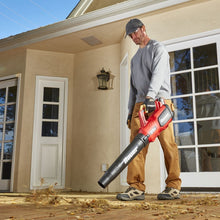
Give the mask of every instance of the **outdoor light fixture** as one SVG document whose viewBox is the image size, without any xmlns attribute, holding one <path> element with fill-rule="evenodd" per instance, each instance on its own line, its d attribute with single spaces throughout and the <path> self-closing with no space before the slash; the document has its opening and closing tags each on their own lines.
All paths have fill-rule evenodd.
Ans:
<svg viewBox="0 0 220 220">
<path fill-rule="evenodd" d="M 98 84 L 98 86 L 99 84 L 98 89 L 102 90 L 113 89 L 113 78 L 110 74 L 110 73 L 105 71 L 103 67 L 100 72 L 100 74 L 97 74 Z"/>
</svg>

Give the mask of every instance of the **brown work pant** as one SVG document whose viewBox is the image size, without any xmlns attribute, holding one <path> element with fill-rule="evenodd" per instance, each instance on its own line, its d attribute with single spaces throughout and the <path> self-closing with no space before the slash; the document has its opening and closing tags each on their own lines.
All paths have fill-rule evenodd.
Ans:
<svg viewBox="0 0 220 220">
<path fill-rule="evenodd" d="M 167 170 L 168 176 L 165 182 L 167 187 L 172 187 L 176 189 L 180 190 L 181 186 L 181 179 L 179 178 L 180 174 L 179 160 L 178 151 L 177 144 L 176 146 L 173 130 L 173 123 L 171 122 L 166 129 L 162 131 L 158 137 L 164 153 L 165 165 Z M 130 186 L 145 192 L 145 183 L 144 185 L 145 177 L 145 167 L 146 155 L 148 151 L 149 143 L 130 163 L 128 166 L 127 178 L 127 182 Z M 130 143 L 138 133 L 140 127 L 140 123 L 138 115 L 139 110 L 142 103 L 136 103 L 133 112 L 131 122 L 131 130 Z M 173 109 L 171 100 L 165 100 L 165 103 L 170 106 L 171 109 Z"/>
</svg>

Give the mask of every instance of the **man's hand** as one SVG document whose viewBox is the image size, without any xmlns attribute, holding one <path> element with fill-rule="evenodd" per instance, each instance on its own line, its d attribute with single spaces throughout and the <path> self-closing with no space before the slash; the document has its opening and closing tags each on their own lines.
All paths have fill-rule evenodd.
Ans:
<svg viewBox="0 0 220 220">
<path fill-rule="evenodd" d="M 128 114 L 127 121 L 127 125 L 130 130 L 131 128 L 131 122 L 132 114 Z"/>
<path fill-rule="evenodd" d="M 146 98 L 143 104 L 146 106 L 146 111 L 149 113 L 153 112 L 155 109 L 156 108 L 155 103 L 153 99 L 149 97 L 146 97 Z"/>
</svg>

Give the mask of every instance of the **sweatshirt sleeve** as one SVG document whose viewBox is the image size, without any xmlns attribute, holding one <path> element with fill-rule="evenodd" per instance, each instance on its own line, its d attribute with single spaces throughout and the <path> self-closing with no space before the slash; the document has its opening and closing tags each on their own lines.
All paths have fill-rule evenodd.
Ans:
<svg viewBox="0 0 220 220">
<path fill-rule="evenodd" d="M 151 81 L 149 87 L 149 89 L 146 95 L 151 97 L 154 98 L 156 97 L 164 81 L 165 80 L 169 80 L 170 67 L 169 64 L 169 55 L 164 46 L 160 44 L 155 48 L 155 49 L 152 66 L 152 74 Z"/>
</svg>

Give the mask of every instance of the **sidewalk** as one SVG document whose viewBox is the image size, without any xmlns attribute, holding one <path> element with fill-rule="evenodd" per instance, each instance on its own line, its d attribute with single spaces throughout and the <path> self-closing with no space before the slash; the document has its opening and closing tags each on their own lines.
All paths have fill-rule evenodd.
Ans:
<svg viewBox="0 0 220 220">
<path fill-rule="evenodd" d="M 156 199 L 156 195 L 146 195 L 145 201 L 139 201 L 123 202 L 115 199 L 116 194 L 87 193 L 61 192 L 60 193 L 48 190 L 44 190 L 28 194 L 14 193 L 0 193 L 0 219 L 26 220 L 29 219 L 36 220 L 40 219 L 47 220 L 68 220 L 72 219 L 85 220 L 133 220 L 133 219 L 144 220 L 171 220 L 176 219 L 180 220 L 184 219 L 187 220 L 191 219 L 212 220 L 216 219 L 220 220 L 220 194 L 182 194 L 181 199 L 170 201 L 159 201 Z"/>
</svg>

